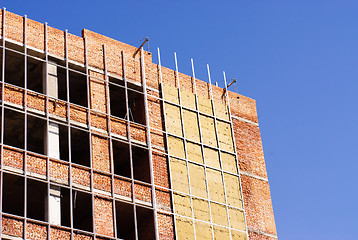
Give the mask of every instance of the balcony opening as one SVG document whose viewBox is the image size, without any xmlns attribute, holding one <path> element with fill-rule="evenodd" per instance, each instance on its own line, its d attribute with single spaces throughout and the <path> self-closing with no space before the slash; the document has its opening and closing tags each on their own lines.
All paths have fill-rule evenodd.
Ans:
<svg viewBox="0 0 358 240">
<path fill-rule="evenodd" d="M 37 59 L 31 57 L 27 57 L 27 88 L 33 91 L 41 93 L 44 93 L 43 88 L 43 70 L 44 62 Z"/>
<path fill-rule="evenodd" d="M 85 73 L 81 73 L 72 71 L 69 71 L 69 84 L 70 102 L 84 107 L 87 107 L 88 104 L 87 99 L 87 79 Z"/>
<path fill-rule="evenodd" d="M 144 101 L 144 97 L 142 93 L 139 93 L 128 89 L 128 107 L 129 107 L 128 111 L 130 112 L 130 116 L 131 116 L 130 120 L 137 123 L 142 124 L 144 125 L 146 121 L 145 120 L 145 114 Z"/>
<path fill-rule="evenodd" d="M 45 141 L 45 137 L 46 121 L 40 118 L 34 117 L 30 115 L 28 115 L 27 120 L 27 150 L 40 154 L 44 154 Z"/>
<path fill-rule="evenodd" d="M 30 179 L 28 179 L 27 182 L 27 217 L 33 219 L 43 221 L 45 221 L 46 218 L 45 213 L 46 208 L 47 190 L 47 184 L 42 182 Z"/>
<path fill-rule="evenodd" d="M 92 200 L 91 195 L 86 193 L 74 190 L 73 190 L 72 194 L 73 202 L 73 224 L 74 228 L 86 231 L 91 232 L 93 231 L 92 220 Z"/>
<path fill-rule="evenodd" d="M 133 167 L 134 179 L 149 183 L 150 183 L 149 159 L 149 155 L 148 150 L 140 147 L 132 146 L 132 157 Z"/>
<path fill-rule="evenodd" d="M 23 177 L 22 177 L 15 175 L 4 173 L 3 176 L 3 212 L 11 214 L 20 216 L 24 216 L 24 181 Z"/>
<path fill-rule="evenodd" d="M 134 213 L 134 209 L 133 205 L 126 203 L 117 201 L 115 202 L 116 212 L 116 220 L 117 238 L 129 240 L 134 240 L 135 238 L 135 234 Z M 140 231 L 142 231 L 141 228 Z"/>
<path fill-rule="evenodd" d="M 12 110 L 6 109 L 5 108 L 4 113 L 4 143 L 11 146 L 19 148 L 24 149 L 24 114 Z"/>
<path fill-rule="evenodd" d="M 9 50 L 5 50 L 5 82 L 14 85 L 24 88 L 24 72 L 25 66 L 24 55 Z"/>
<path fill-rule="evenodd" d="M 74 163 L 89 167 L 90 167 L 90 151 L 89 134 L 88 132 L 75 128 L 71 128 L 71 161 Z"/>
<path fill-rule="evenodd" d="M 114 169 L 114 173 L 118 175 L 126 177 L 131 178 L 131 168 L 130 161 L 129 146 L 128 144 L 113 140 L 112 144 L 113 148 L 113 153 Z"/>
<path fill-rule="evenodd" d="M 141 230 L 139 231 L 138 232 L 138 239 L 140 240 L 155 239 L 154 223 L 154 219 L 153 210 L 146 208 L 137 206 L 136 208 L 137 218 L 137 228 Z"/>
<path fill-rule="evenodd" d="M 127 115 L 126 107 L 125 90 L 123 82 L 123 80 L 115 79 L 117 78 L 111 78 L 110 76 L 109 80 L 110 82 L 109 86 L 110 98 L 110 105 L 111 115 L 124 119 L 126 119 Z M 116 84 L 118 85 L 113 85 Z M 119 85 L 121 86 L 116 86 Z"/>
</svg>

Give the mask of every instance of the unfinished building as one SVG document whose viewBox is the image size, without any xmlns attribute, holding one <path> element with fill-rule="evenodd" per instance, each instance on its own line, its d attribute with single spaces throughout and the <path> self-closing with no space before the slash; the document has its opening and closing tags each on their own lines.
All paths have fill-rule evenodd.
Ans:
<svg viewBox="0 0 358 240">
<path fill-rule="evenodd" d="M 124 239 L 128 240 L 181 239 L 231 239 L 277 239 L 271 200 L 254 100 L 211 84 L 209 67 L 207 82 L 196 79 L 193 62 L 193 75 L 189 76 L 173 70 L 161 66 L 158 49 L 159 64 L 153 63 L 151 53 L 84 29 L 82 38 L 9 12 L 3 9 L 0 16 L 1 48 L 0 52 L 1 78 L 1 114 L 0 213 L 0 229 L 2 239 Z"/>
</svg>

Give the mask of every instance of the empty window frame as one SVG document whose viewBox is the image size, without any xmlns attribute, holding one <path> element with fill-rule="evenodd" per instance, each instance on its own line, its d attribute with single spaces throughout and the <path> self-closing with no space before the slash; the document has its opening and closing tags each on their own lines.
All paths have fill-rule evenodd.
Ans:
<svg viewBox="0 0 358 240">
<path fill-rule="evenodd" d="M 109 79 L 110 85 L 109 83 L 110 101 L 110 107 L 111 115 L 124 119 L 126 119 L 127 115 L 126 105 L 125 92 L 124 84 L 123 80 L 118 79 L 110 77 Z"/>
<path fill-rule="evenodd" d="M 148 150 L 140 147 L 134 146 L 132 146 L 132 157 L 133 169 L 134 179 L 149 183 L 151 182 L 150 179 L 149 155 L 149 154 Z"/>
<path fill-rule="evenodd" d="M 4 112 L 4 144 L 19 148 L 24 149 L 24 114 L 19 112 L 7 109 L 5 109 Z"/>
<path fill-rule="evenodd" d="M 46 121 L 40 118 L 35 117 L 28 114 L 27 119 L 27 150 L 37 153 L 42 154 L 46 153 L 45 152 L 45 137 Z"/>
<path fill-rule="evenodd" d="M 23 88 L 25 79 L 24 80 L 25 63 L 25 59 L 23 54 L 19 53 L 6 49 L 5 52 L 5 82 L 14 85 L 18 86 Z"/>
<path fill-rule="evenodd" d="M 110 99 L 111 115 L 113 115 L 120 118 L 127 119 L 127 110 L 128 110 L 128 119 L 133 122 L 139 123 L 145 125 L 144 98 L 142 91 L 142 87 L 136 85 L 132 83 L 127 82 L 127 86 L 128 88 L 127 92 L 128 102 L 128 109 L 126 107 L 126 90 L 124 86 L 124 81 L 116 78 L 110 77 L 109 79 L 110 83 L 109 87 L 110 95 Z"/>
<path fill-rule="evenodd" d="M 5 173 L 3 175 L 3 199 L 2 197 L 3 204 L 2 208 L 3 212 L 11 214 L 20 216 L 24 216 L 24 182 L 24 178 L 16 175 Z"/>
<path fill-rule="evenodd" d="M 28 56 L 27 59 L 27 88 L 33 91 L 41 93 L 44 93 L 43 81 L 44 73 L 44 62 L 41 60 Z"/>
<path fill-rule="evenodd" d="M 50 57 L 49 56 L 49 61 L 47 66 L 48 70 L 48 79 L 47 79 L 49 87 L 50 87 L 51 83 L 51 79 L 53 81 L 57 80 L 57 98 L 64 101 L 67 101 L 67 73 L 66 69 L 65 64 L 64 62 L 54 58 Z M 51 92 L 51 91 L 49 88 L 48 93 L 49 96 Z M 55 96 L 50 96 L 53 97 Z"/>
<path fill-rule="evenodd" d="M 46 211 L 47 187 L 46 183 L 30 179 L 27 179 L 27 217 L 30 218 L 42 221 L 44 221 L 48 218 L 45 216 Z"/>
<path fill-rule="evenodd" d="M 115 174 L 126 177 L 131 178 L 131 167 L 130 160 L 129 145 L 126 143 L 121 142 L 113 140 L 112 143 L 113 151 L 114 171 Z"/>
<path fill-rule="evenodd" d="M 141 91 L 141 88 L 136 86 L 132 84 L 128 84 L 128 105 L 129 109 L 128 110 L 130 118 L 130 122 L 131 121 L 145 125 L 145 118 L 144 97 L 142 93 L 137 91 Z M 134 91 L 130 90 L 130 86 L 134 88 L 134 86 L 136 91 Z"/>
<path fill-rule="evenodd" d="M 140 240 L 155 239 L 155 232 L 154 219 L 153 210 L 151 209 L 138 206 L 136 206 L 137 227 L 139 229 L 138 234 L 138 239 Z"/>
<path fill-rule="evenodd" d="M 71 162 L 85 166 L 90 167 L 90 150 L 89 133 L 83 130 L 76 128 L 71 127 Z"/>
<path fill-rule="evenodd" d="M 130 240 L 134 240 L 135 238 L 135 229 L 134 210 L 134 206 L 128 203 L 121 202 L 116 200 L 115 204 L 116 218 L 116 222 L 117 238 L 122 239 Z"/>
<path fill-rule="evenodd" d="M 81 106 L 86 107 L 88 106 L 87 89 L 87 78 L 84 69 L 75 69 L 77 70 L 81 70 L 81 72 L 77 71 L 74 71 L 70 70 L 69 73 L 69 94 L 70 102 Z"/>
<path fill-rule="evenodd" d="M 90 194 L 83 192 L 75 190 L 73 190 L 72 194 L 72 198 L 73 204 L 72 202 L 73 210 L 73 224 L 74 228 L 86 231 L 91 232 L 93 231 L 93 227 L 92 208 L 92 198 Z"/>
</svg>

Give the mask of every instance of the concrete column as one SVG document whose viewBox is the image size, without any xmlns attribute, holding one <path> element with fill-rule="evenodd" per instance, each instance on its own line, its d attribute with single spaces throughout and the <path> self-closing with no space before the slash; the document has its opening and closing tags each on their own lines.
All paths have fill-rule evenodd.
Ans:
<svg viewBox="0 0 358 240">
<path fill-rule="evenodd" d="M 51 185 L 50 188 L 49 198 L 47 202 L 46 210 L 49 223 L 52 224 L 61 225 L 61 189 L 57 186 Z M 52 123 L 50 122 L 46 130 L 45 135 L 45 139 L 47 139 L 45 146 L 45 153 L 51 158 L 60 159 L 60 143 L 59 128 L 58 124 Z M 43 85 L 44 91 L 49 97 L 58 98 L 58 87 L 57 66 L 51 63 L 46 64 L 44 63 Z M 47 77 L 46 74 L 46 66 L 47 68 Z"/>
</svg>

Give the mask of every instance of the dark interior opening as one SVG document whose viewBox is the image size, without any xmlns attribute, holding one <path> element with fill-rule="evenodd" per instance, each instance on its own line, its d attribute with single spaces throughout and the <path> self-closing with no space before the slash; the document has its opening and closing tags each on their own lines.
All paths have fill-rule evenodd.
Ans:
<svg viewBox="0 0 358 240">
<path fill-rule="evenodd" d="M 155 239 L 154 222 L 153 210 L 142 207 L 137 206 L 136 208 L 137 220 L 137 228 L 141 230 L 139 231 L 138 232 L 138 239 L 141 240 L 148 240 Z"/>
<path fill-rule="evenodd" d="M 122 202 L 117 201 L 115 202 L 116 208 L 116 220 L 117 238 L 129 240 L 134 240 L 135 238 L 135 234 L 134 213 L 134 209 L 133 205 Z M 139 230 L 142 231 L 142 229 Z"/>
<path fill-rule="evenodd" d="M 24 216 L 24 181 L 23 177 L 18 176 L 10 174 L 4 173 L 3 176 L 3 212 L 5 212 L 11 214 L 20 216 Z"/>
<path fill-rule="evenodd" d="M 127 115 L 126 106 L 125 91 L 124 87 L 119 87 L 124 86 L 123 81 L 118 79 L 113 78 L 109 78 L 110 82 L 109 86 L 110 96 L 110 103 L 111 115 L 124 119 L 126 119 L 126 113 Z M 116 83 L 118 86 L 111 84 L 112 83 Z"/>
<path fill-rule="evenodd" d="M 72 103 L 86 107 L 87 107 L 87 80 L 86 75 L 77 72 L 71 71 L 69 71 L 69 82 L 70 102 Z"/>
<path fill-rule="evenodd" d="M 24 87 L 24 68 L 25 63 L 23 55 L 9 50 L 6 50 L 5 55 L 5 82 L 21 87 Z"/>
<path fill-rule="evenodd" d="M 65 161 L 69 161 L 69 153 L 68 136 L 68 128 L 67 126 L 59 125 L 59 129 L 60 147 L 60 159 Z"/>
<path fill-rule="evenodd" d="M 113 148 L 113 153 L 114 169 L 114 173 L 125 177 L 131 178 L 130 153 L 129 155 L 129 146 L 128 144 L 113 140 L 112 144 Z"/>
<path fill-rule="evenodd" d="M 76 128 L 71 128 L 71 162 L 89 167 L 90 167 L 90 151 L 89 136 L 88 132 L 80 130 Z"/>
<path fill-rule="evenodd" d="M 2 68 L 3 64 L 2 66 L 3 62 L 3 50 L 1 47 L 0 52 L 0 68 L 1 66 L 0 70 L 1 68 L 0 73 L 0 81 L 4 80 L 3 79 L 2 72 Z"/>
<path fill-rule="evenodd" d="M 44 154 L 45 138 L 46 121 L 40 118 L 37 118 L 33 116 L 29 115 L 28 114 L 27 121 L 27 150 L 37 153 L 42 154 Z"/>
<path fill-rule="evenodd" d="M 148 150 L 139 147 L 133 146 L 132 147 L 132 157 L 133 167 L 134 179 L 149 183 L 150 183 L 150 179 L 149 162 L 149 155 Z"/>
<path fill-rule="evenodd" d="M 144 97 L 142 93 L 135 92 L 128 89 L 128 105 L 129 109 L 128 109 L 130 117 L 130 120 L 134 122 L 139 123 L 144 125 L 145 123 L 145 114 L 144 101 Z"/>
<path fill-rule="evenodd" d="M 47 184 L 42 182 L 30 179 L 28 179 L 27 182 L 27 217 L 30 218 L 42 221 L 45 221 L 46 218 L 45 213 L 47 194 Z"/>
<path fill-rule="evenodd" d="M 69 227 L 71 226 L 70 219 L 70 190 L 66 188 L 61 187 L 61 225 L 64 226 Z"/>
<path fill-rule="evenodd" d="M 31 57 L 27 57 L 27 88 L 36 92 L 43 93 L 44 93 L 43 88 L 43 70 L 44 62 L 33 58 Z"/>
<path fill-rule="evenodd" d="M 5 108 L 4 113 L 4 143 L 8 145 L 23 149 L 24 149 L 24 114 L 12 110 L 6 109 Z"/>
<path fill-rule="evenodd" d="M 73 191 L 73 224 L 74 228 L 82 230 L 91 232 L 93 231 L 92 222 L 92 202 L 91 195 L 86 193 L 74 190 Z"/>
<path fill-rule="evenodd" d="M 67 89 L 66 74 L 66 70 L 64 67 L 58 66 L 57 67 L 57 71 L 58 89 L 58 99 L 60 99 L 64 101 L 67 101 Z"/>
</svg>

